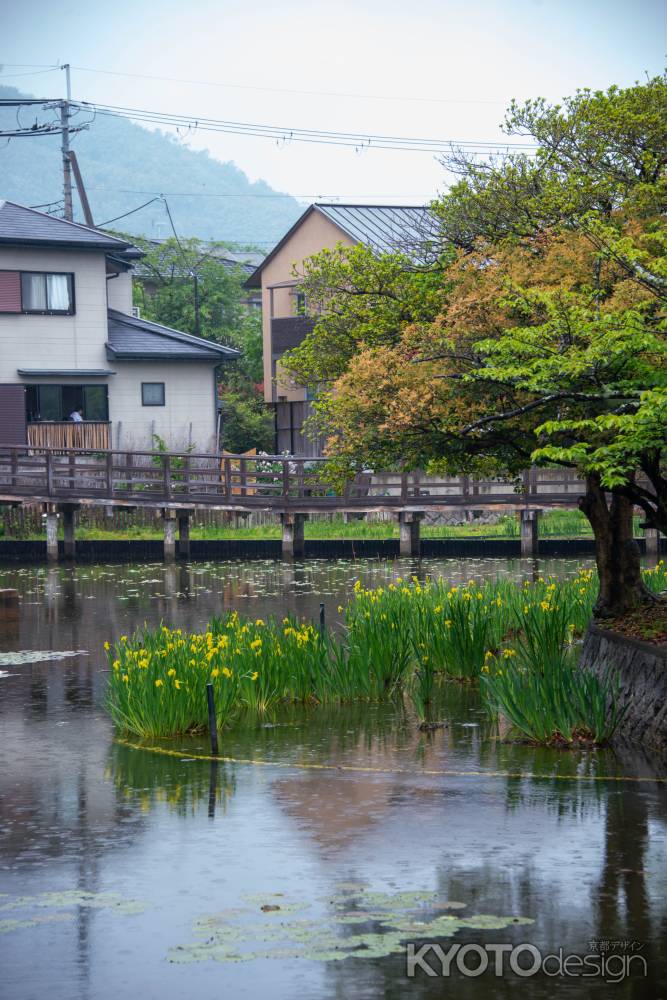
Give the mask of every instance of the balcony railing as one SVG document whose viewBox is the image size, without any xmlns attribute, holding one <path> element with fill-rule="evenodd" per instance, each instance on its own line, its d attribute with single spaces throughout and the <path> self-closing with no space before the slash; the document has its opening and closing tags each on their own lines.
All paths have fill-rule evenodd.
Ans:
<svg viewBox="0 0 667 1000">
<path fill-rule="evenodd" d="M 83 421 L 79 422 L 69 421 L 56 422 L 45 421 L 28 423 L 28 445 L 33 447 L 75 449 L 90 449 L 96 451 L 108 451 L 111 447 L 111 423 L 107 421 Z"/>
</svg>

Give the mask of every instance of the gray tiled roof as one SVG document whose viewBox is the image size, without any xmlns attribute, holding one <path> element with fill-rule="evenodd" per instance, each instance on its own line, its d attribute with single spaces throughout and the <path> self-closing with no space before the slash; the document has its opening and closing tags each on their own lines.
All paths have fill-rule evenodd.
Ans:
<svg viewBox="0 0 667 1000">
<path fill-rule="evenodd" d="M 240 356 L 237 350 L 142 319 L 136 318 L 114 310 L 108 310 L 108 339 L 106 347 L 108 360 L 198 360 L 218 363 Z"/>
<path fill-rule="evenodd" d="M 99 230 L 51 216 L 9 201 L 0 201 L 0 244 L 69 247 L 84 249 L 97 249 L 109 252 L 122 253 L 131 248 L 131 244 Z"/>
<path fill-rule="evenodd" d="M 361 205 L 330 203 L 314 203 L 304 213 L 270 252 L 245 283 L 246 287 L 260 287 L 262 270 L 285 244 L 306 218 L 317 211 L 326 217 L 355 242 L 369 245 L 376 253 L 400 252 L 406 255 L 416 264 L 423 264 L 433 260 L 442 248 L 437 219 L 428 206 Z"/>
</svg>

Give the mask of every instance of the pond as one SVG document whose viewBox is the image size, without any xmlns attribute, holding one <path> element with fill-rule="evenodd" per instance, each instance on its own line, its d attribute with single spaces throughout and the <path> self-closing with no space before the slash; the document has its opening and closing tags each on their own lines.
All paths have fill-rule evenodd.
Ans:
<svg viewBox="0 0 667 1000">
<path fill-rule="evenodd" d="M 499 741 L 474 688 L 449 683 L 439 691 L 438 715 L 447 725 L 422 734 L 402 704 L 282 710 L 259 724 L 243 723 L 221 737 L 221 761 L 211 762 L 207 738 L 162 741 L 150 749 L 116 739 L 102 707 L 107 665 L 101 643 L 146 622 L 195 629 L 224 608 L 259 616 L 291 614 L 316 620 L 322 600 L 332 628 L 357 579 L 374 587 L 400 576 L 442 576 L 451 580 L 574 574 L 583 561 L 425 560 L 418 564 L 401 560 L 287 564 L 271 562 L 0 569 L 0 587 L 17 587 L 22 595 L 21 621 L 0 631 L 0 995 L 16 1000 L 104 1000 L 126 994 L 180 1000 L 196 996 L 302 998 L 505 997 L 518 986 L 530 997 L 609 997 L 667 996 L 659 946 L 667 919 L 667 771 L 631 749 L 565 753 Z M 481 960 L 478 948 L 451 960 L 451 983 L 418 967 L 407 977 L 406 942 L 452 945 L 530 947 L 546 954 L 625 956 L 607 964 L 606 974 L 553 979 L 541 972 L 521 978 L 504 957 L 504 976 L 495 977 L 493 950 L 485 973 L 466 976 Z M 532 953 L 523 948 L 518 967 L 532 965 Z M 425 959 L 439 973 L 437 952 Z"/>
</svg>

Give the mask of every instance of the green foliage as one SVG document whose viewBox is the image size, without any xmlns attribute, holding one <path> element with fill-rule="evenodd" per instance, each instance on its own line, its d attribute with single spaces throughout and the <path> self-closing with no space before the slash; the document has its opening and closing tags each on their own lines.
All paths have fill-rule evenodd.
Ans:
<svg viewBox="0 0 667 1000">
<path fill-rule="evenodd" d="M 317 430 L 326 435 L 332 481 L 339 482 L 365 466 L 427 468 L 448 473 L 489 474 L 511 478 L 532 462 L 573 466 L 588 482 L 581 507 L 592 524 L 601 579 L 599 614 L 618 613 L 650 598 L 641 582 L 637 552 L 627 543 L 634 505 L 642 509 L 647 524 L 667 533 L 667 478 L 664 474 L 667 439 L 667 76 L 630 87 L 599 92 L 582 91 L 559 106 L 536 100 L 511 107 L 505 124 L 509 134 L 529 137 L 538 147 L 533 158 L 523 153 L 486 163 L 456 155 L 448 161 L 462 179 L 432 207 L 441 220 L 443 244 L 457 249 L 428 274 L 426 294 L 404 315 L 391 294 L 389 304 L 368 299 L 379 318 L 377 329 L 364 307 L 368 275 L 401 279 L 399 302 L 416 294 L 415 279 L 396 258 L 340 252 L 313 258 L 305 279 L 322 311 L 311 339 L 292 359 L 293 372 L 306 384 L 318 384 Z M 323 364 L 325 330 L 339 359 Z M 326 370 L 338 376 L 332 387 L 325 383 Z"/>
<path fill-rule="evenodd" d="M 329 384 L 345 371 L 349 362 L 361 346 L 376 346 L 396 343 L 406 325 L 432 322 L 443 302 L 442 266 L 419 268 L 402 253 L 377 255 L 371 248 L 363 244 L 350 247 L 339 244 L 335 248 L 322 250 L 304 261 L 301 270 L 295 270 L 300 290 L 304 293 L 308 312 L 315 320 L 314 329 L 298 347 L 286 353 L 281 360 L 282 364 L 299 383 L 315 389 Z"/>
<path fill-rule="evenodd" d="M 272 413 L 264 403 L 263 397 L 257 395 L 245 396 L 240 392 L 231 390 L 221 393 L 222 418 L 221 443 L 222 450 L 236 454 L 241 454 L 254 448 L 260 451 L 272 453 L 274 449 L 275 432 Z"/>
<path fill-rule="evenodd" d="M 246 275 L 241 266 L 231 268 L 221 260 L 225 250 L 223 242 L 204 245 L 197 239 L 176 239 L 172 237 L 156 245 L 145 240 L 132 238 L 145 254 L 134 277 L 134 299 L 145 318 L 220 343 L 231 344 L 236 337 L 241 337 L 240 328 L 245 316 L 243 301 L 246 296 L 242 288 Z"/>
<path fill-rule="evenodd" d="M 491 711 L 501 711 L 513 728 L 533 742 L 549 744 L 560 743 L 571 744 L 582 741 L 603 744 L 611 738 L 622 716 L 616 706 L 618 680 L 609 673 L 601 680 L 590 673 L 578 669 L 575 654 L 571 651 L 562 657 L 552 659 L 544 669 L 530 669 L 513 660 L 502 660 L 481 678 Z"/>
</svg>

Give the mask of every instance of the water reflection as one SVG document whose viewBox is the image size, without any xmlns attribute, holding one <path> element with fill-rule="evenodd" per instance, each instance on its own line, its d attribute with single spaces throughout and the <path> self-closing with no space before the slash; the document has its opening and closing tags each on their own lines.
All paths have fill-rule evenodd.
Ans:
<svg viewBox="0 0 667 1000">
<path fill-rule="evenodd" d="M 15 1000 L 47 995 L 55 1000 L 102 1000 L 130 993 L 186 1000 L 197 994 L 279 998 L 420 997 L 504 998 L 520 985 L 531 999 L 554 996 L 554 980 L 484 977 L 406 981 L 403 955 L 325 962 L 286 958 L 252 962 L 169 964 L 170 950 L 193 940 L 193 925 L 204 915 L 243 905 L 244 894 L 279 893 L 302 904 L 309 919 L 318 921 L 341 884 L 354 883 L 381 893 L 430 890 L 466 905 L 461 913 L 528 916 L 534 924 L 493 931 L 460 929 L 456 941 L 533 943 L 543 949 L 586 953 L 590 940 L 638 940 L 648 961 L 649 980 L 617 984 L 613 994 L 625 998 L 667 995 L 657 946 L 667 919 L 666 786 L 651 780 L 665 775 L 660 766 L 633 751 L 564 753 L 501 742 L 473 687 L 442 685 L 438 714 L 447 725 L 431 733 L 420 733 L 408 703 L 330 709 L 283 708 L 258 724 L 248 719 L 222 738 L 222 756 L 256 764 L 192 759 L 209 752 L 206 738 L 168 742 L 177 756 L 162 756 L 117 744 L 102 708 L 105 679 L 102 640 L 163 619 L 183 628 L 200 627 L 210 615 L 232 607 L 261 617 L 288 612 L 315 619 L 322 599 L 331 620 L 359 577 L 370 586 L 401 576 L 443 572 L 449 579 L 575 571 L 578 562 L 533 565 L 516 563 L 323 563 L 288 566 L 278 563 L 70 567 L 15 569 L 0 574 L 0 586 L 19 586 L 22 599 L 21 624 L 0 636 L 2 650 L 87 650 L 86 655 L 9 665 L 0 681 L 0 893 L 0 928 L 16 911 L 1 909 L 19 897 L 37 897 L 28 914 L 49 916 L 49 922 L 1 933 L 4 994 Z M 57 904 L 42 895 L 75 891 L 142 901 L 146 912 L 121 914 L 115 905 Z M 572 997 L 607 997 L 609 983 L 569 981 L 557 987 Z"/>
</svg>

